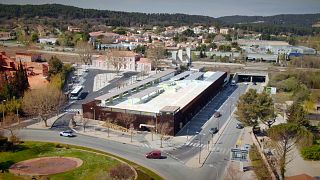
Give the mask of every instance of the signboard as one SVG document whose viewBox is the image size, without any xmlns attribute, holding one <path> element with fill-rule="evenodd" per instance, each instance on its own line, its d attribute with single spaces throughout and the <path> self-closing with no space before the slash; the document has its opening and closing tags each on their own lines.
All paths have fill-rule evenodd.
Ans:
<svg viewBox="0 0 320 180">
<path fill-rule="evenodd" d="M 276 94 L 276 90 L 277 92 L 276 87 L 267 87 L 266 90 L 267 93 L 270 94 Z"/>
<path fill-rule="evenodd" d="M 248 150 L 244 149 L 233 148 L 232 150 L 231 148 L 231 160 L 243 162 L 244 161 L 248 161 L 247 158 L 248 154 Z"/>
</svg>

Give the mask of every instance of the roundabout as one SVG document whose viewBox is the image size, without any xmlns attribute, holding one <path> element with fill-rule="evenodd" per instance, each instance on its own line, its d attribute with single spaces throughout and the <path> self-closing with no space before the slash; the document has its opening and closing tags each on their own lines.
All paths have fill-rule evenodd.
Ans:
<svg viewBox="0 0 320 180">
<path fill-rule="evenodd" d="M 81 159 L 72 157 L 42 157 L 40 158 L 36 158 L 23 161 L 17 163 L 11 166 L 9 169 L 10 172 L 17 175 L 48 175 L 60 173 L 69 171 L 75 169 L 79 167 L 84 163 Z"/>
</svg>

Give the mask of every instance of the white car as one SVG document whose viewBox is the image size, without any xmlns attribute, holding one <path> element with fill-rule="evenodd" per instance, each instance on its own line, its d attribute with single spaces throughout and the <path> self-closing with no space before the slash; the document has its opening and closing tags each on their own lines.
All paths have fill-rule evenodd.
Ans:
<svg viewBox="0 0 320 180">
<path fill-rule="evenodd" d="M 72 131 L 70 130 L 66 130 L 68 131 L 64 131 L 60 132 L 60 136 L 67 137 L 73 137 L 74 135 Z"/>
</svg>

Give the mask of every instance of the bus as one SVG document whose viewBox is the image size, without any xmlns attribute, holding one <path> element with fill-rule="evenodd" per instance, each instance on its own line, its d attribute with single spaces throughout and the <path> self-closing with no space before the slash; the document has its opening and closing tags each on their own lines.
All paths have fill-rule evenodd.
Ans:
<svg viewBox="0 0 320 180">
<path fill-rule="evenodd" d="M 71 91 L 70 95 L 70 99 L 73 99 L 78 100 L 80 95 L 83 88 L 82 86 L 78 86 L 76 87 Z"/>
</svg>

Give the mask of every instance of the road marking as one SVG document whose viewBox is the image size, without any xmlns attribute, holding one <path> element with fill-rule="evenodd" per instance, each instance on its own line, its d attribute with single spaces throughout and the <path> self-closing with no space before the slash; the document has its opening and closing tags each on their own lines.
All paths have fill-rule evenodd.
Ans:
<svg viewBox="0 0 320 180">
<path fill-rule="evenodd" d="M 79 111 L 80 113 L 81 109 L 65 109 L 65 112 L 78 112 Z"/>
</svg>

